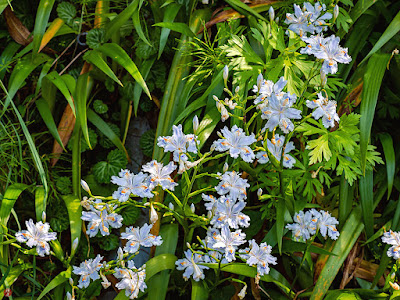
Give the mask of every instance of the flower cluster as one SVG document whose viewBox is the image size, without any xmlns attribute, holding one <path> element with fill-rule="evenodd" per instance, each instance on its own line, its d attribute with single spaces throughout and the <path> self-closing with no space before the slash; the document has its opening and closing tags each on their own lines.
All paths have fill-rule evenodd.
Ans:
<svg viewBox="0 0 400 300">
<path fill-rule="evenodd" d="M 49 232 L 51 226 L 47 223 L 39 222 L 35 224 L 31 218 L 30 220 L 25 222 L 27 230 L 23 230 L 16 233 L 16 237 L 17 241 L 21 243 L 24 242 L 31 248 L 36 246 L 36 250 L 38 255 L 43 257 L 45 255 L 50 255 L 50 247 L 48 242 L 56 239 L 57 233 L 53 232 Z"/>
<path fill-rule="evenodd" d="M 323 210 L 319 211 L 312 209 L 306 212 L 301 211 L 294 216 L 295 223 L 286 225 L 286 228 L 292 231 L 293 238 L 297 241 L 302 240 L 308 240 L 319 231 L 324 238 L 328 236 L 335 241 L 339 236 L 339 232 L 336 228 L 336 225 L 339 223 L 336 218 L 332 217 L 330 213 Z"/>
</svg>

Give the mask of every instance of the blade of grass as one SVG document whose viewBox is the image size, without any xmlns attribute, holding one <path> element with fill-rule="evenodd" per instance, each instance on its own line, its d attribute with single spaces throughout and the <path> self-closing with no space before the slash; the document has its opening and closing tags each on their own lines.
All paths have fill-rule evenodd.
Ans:
<svg viewBox="0 0 400 300">
<path fill-rule="evenodd" d="M 137 114 L 137 112 L 141 95 L 143 90 L 139 83 L 137 82 L 136 81 L 134 88 L 134 98 L 133 100 L 135 117 Z M 140 71 L 145 81 L 155 61 L 155 58 L 153 58 L 143 62 L 140 67 Z M 127 127 L 126 129 L 126 134 L 127 132 Z M 125 138 L 125 133 L 124 136 Z"/>
<path fill-rule="evenodd" d="M 351 211 L 353 202 L 353 197 L 350 196 L 350 185 L 346 179 L 345 178 L 344 174 L 342 174 L 341 177 L 340 181 L 339 194 L 339 226 L 345 225 L 345 221 L 348 215 Z"/>
<path fill-rule="evenodd" d="M 54 0 L 41 0 L 38 6 L 33 33 L 33 53 L 35 54 L 39 52 L 39 50 L 44 33 L 45 33 L 49 18 L 54 4 Z"/>
<path fill-rule="evenodd" d="M 191 282 L 192 289 L 191 294 L 191 300 L 204 300 L 209 299 L 209 295 L 208 290 L 204 285 L 204 284 L 203 280 L 197 281 L 196 281 L 192 279 Z"/>
<path fill-rule="evenodd" d="M 50 281 L 40 294 L 37 300 L 39 300 L 41 299 L 52 290 L 63 283 L 67 281 L 71 276 L 72 267 L 70 267 L 66 270 L 61 272 L 55 277 Z"/>
<path fill-rule="evenodd" d="M 94 50 L 88 52 L 84 55 L 84 59 L 90 63 L 91 63 L 101 70 L 103 72 L 109 77 L 117 83 L 122 86 L 123 86 L 122 82 L 121 82 L 112 70 L 104 60 L 98 51 Z"/>
<path fill-rule="evenodd" d="M 80 199 L 73 195 L 64 195 L 62 197 L 67 208 L 68 212 L 70 225 L 71 239 L 71 250 L 75 239 L 76 239 L 80 240 L 81 234 L 82 222 L 81 218 L 82 212 L 82 207 L 80 203 Z M 74 253 L 71 253 L 70 257 L 73 257 Z"/>
<path fill-rule="evenodd" d="M 164 12 L 163 23 L 173 23 L 173 22 L 181 7 L 181 5 L 177 3 L 173 3 L 169 5 L 168 5 Z M 158 59 L 160 59 L 161 55 L 162 54 L 168 39 L 170 32 L 171 28 L 163 27 L 161 30 L 160 38 L 158 55 Z M 157 24 L 153 25 L 157 27 Z"/>
<path fill-rule="evenodd" d="M 365 175 L 360 177 L 360 183 L 359 187 L 361 202 L 362 211 L 365 230 L 368 239 L 370 237 L 373 235 L 373 227 L 374 223 L 373 212 L 373 170 L 366 170 Z"/>
<path fill-rule="evenodd" d="M 184 23 L 174 22 L 160 22 L 153 25 L 154 26 L 162 27 L 163 29 L 167 29 L 175 31 L 192 38 L 196 37 L 196 34 L 192 31 L 188 25 Z M 159 55 L 161 55 L 160 53 L 159 51 Z M 161 47 L 160 50 L 161 52 Z"/>
<path fill-rule="evenodd" d="M 140 9 L 143 1 L 141 1 L 137 10 L 135 10 L 132 16 L 132 18 L 133 24 L 138 35 L 144 42 L 150 46 L 152 46 L 151 44 L 146 37 L 142 29 L 140 21 Z"/>
<path fill-rule="evenodd" d="M 63 77 L 66 75 L 60 76 L 57 72 L 53 71 L 46 76 L 47 79 L 51 82 L 58 88 L 65 98 L 71 107 L 71 108 L 73 112 L 74 116 L 76 116 L 75 107 L 75 105 L 71 95 L 71 92 L 66 83 L 63 79 L 68 77 Z"/>
<path fill-rule="evenodd" d="M 40 52 L 50 41 L 53 37 L 54 38 L 60 29 L 64 24 L 64 22 L 62 19 L 58 18 L 56 18 L 50 25 L 49 27 L 44 34 L 38 51 Z"/>
<path fill-rule="evenodd" d="M 78 77 L 75 93 L 76 108 L 76 112 L 77 120 L 79 120 L 80 126 L 84 137 L 90 149 L 92 149 L 89 138 L 88 128 L 87 121 L 87 99 L 91 89 L 93 83 L 88 73 L 84 73 Z"/>
<path fill-rule="evenodd" d="M 229 5 L 240 13 L 246 16 L 250 16 L 249 15 L 253 16 L 258 19 L 260 19 L 266 22 L 268 22 L 265 18 L 252 8 L 245 4 L 239 0 L 225 0 Z"/>
<path fill-rule="evenodd" d="M 392 191 L 394 179 L 395 171 L 395 150 L 394 150 L 392 137 L 388 133 L 384 133 L 379 135 L 380 140 L 382 145 L 385 157 L 386 166 L 387 174 L 387 180 L 388 186 L 387 199 L 389 200 Z"/>
<path fill-rule="evenodd" d="M 139 2 L 143 2 L 143 0 L 141 1 L 133 1 L 128 5 L 126 9 L 125 9 L 120 13 L 110 22 L 105 26 L 105 31 L 106 29 L 105 36 L 105 40 L 108 41 L 114 33 L 118 31 L 129 19 L 132 15 L 138 8 Z"/>
<path fill-rule="evenodd" d="M 372 125 L 379 92 L 385 71 L 385 70 L 390 58 L 390 54 L 374 54 L 368 62 L 366 73 L 364 75 L 364 82 L 360 112 L 361 116 L 360 121 L 360 141 L 361 163 L 363 173 L 365 174 L 367 149 L 369 143 Z"/>
</svg>

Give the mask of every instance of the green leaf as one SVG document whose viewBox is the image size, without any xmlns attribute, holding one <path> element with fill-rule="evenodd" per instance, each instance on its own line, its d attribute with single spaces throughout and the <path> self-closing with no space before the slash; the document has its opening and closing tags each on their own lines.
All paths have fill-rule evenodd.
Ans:
<svg viewBox="0 0 400 300">
<path fill-rule="evenodd" d="M 106 25 L 105 30 L 106 28 L 105 36 L 105 40 L 108 41 L 114 33 L 116 33 L 129 19 L 132 15 L 137 9 L 140 1 L 132 1 L 129 5 L 110 22 Z"/>
<path fill-rule="evenodd" d="M 372 124 L 375 112 L 375 109 L 381 85 L 385 70 L 390 58 L 390 54 L 374 54 L 368 62 L 366 73 L 364 75 L 364 81 L 360 111 L 361 116 L 360 121 L 360 142 L 361 164 L 363 173 L 365 173 L 367 152 L 367 148 L 370 138 Z"/>
<path fill-rule="evenodd" d="M 88 72 L 79 76 L 77 82 L 75 93 L 75 99 L 77 118 L 80 124 L 83 135 L 89 148 L 92 149 L 91 143 L 90 142 L 87 121 L 87 99 L 92 85 L 92 81 L 90 77 Z"/>
<path fill-rule="evenodd" d="M 108 109 L 108 105 L 106 104 L 101 100 L 95 100 L 93 103 L 93 107 L 96 113 L 100 114 L 104 114 L 107 113 Z"/>
<path fill-rule="evenodd" d="M 93 173 L 96 179 L 100 183 L 109 183 L 112 175 L 117 175 L 121 169 L 125 168 L 127 163 L 127 159 L 125 155 L 121 150 L 116 149 L 111 151 L 110 151 L 107 157 L 107 161 L 101 161 L 95 164 L 93 168 Z"/>
<path fill-rule="evenodd" d="M 95 49 L 97 48 L 106 42 L 105 37 L 105 29 L 103 28 L 93 28 L 87 33 L 86 38 L 86 43 L 90 48 Z"/>
<path fill-rule="evenodd" d="M 209 295 L 208 290 L 205 286 L 203 280 L 197 281 L 196 281 L 192 279 L 191 281 L 192 285 L 191 300 L 205 300 L 209 299 Z"/>
<path fill-rule="evenodd" d="M 89 121 L 94 125 L 110 140 L 111 140 L 114 145 L 125 154 L 127 160 L 129 160 L 129 156 L 127 151 L 120 139 L 114 132 L 106 122 L 92 110 L 88 108 L 87 112 L 87 116 Z"/>
<path fill-rule="evenodd" d="M 70 225 L 71 239 L 71 250 L 72 248 L 73 243 L 77 238 L 79 243 L 81 235 L 82 221 L 81 217 L 82 213 L 82 207 L 80 201 L 80 199 L 73 195 L 65 195 L 61 196 L 64 201 L 68 211 Z M 71 253 L 70 258 L 74 257 L 75 252 Z"/>
<path fill-rule="evenodd" d="M 126 226 L 130 226 L 135 224 L 140 215 L 141 209 L 135 206 L 131 205 L 128 205 L 124 207 L 121 212 L 119 212 L 123 219 L 122 223 Z"/>
<path fill-rule="evenodd" d="M 279 253 L 282 253 L 282 242 L 284 227 L 285 226 L 284 217 L 286 208 L 284 199 L 279 198 L 277 202 L 275 207 L 276 209 L 276 230 L 277 238 Z"/>
<path fill-rule="evenodd" d="M 167 253 L 163 254 L 158 255 L 151 259 L 146 262 L 146 281 L 148 280 L 158 273 L 164 270 L 171 270 L 175 269 L 175 263 L 177 259 L 175 255 Z"/>
<path fill-rule="evenodd" d="M 350 186 L 349 182 L 346 179 L 344 174 L 342 174 L 340 179 L 339 194 L 339 222 L 340 226 L 342 226 L 347 218 L 347 217 L 351 211 L 353 202 L 353 194 L 351 193 Z"/>
<path fill-rule="evenodd" d="M 75 17 L 77 12 L 75 7 L 72 3 L 68 2 L 62 2 L 60 3 L 59 3 L 56 10 L 59 18 L 63 20 L 65 23 L 70 24 L 71 24 Z"/>
<path fill-rule="evenodd" d="M 139 9 L 135 10 L 132 16 L 132 18 L 133 24 L 138 35 L 147 45 L 151 46 L 150 42 L 149 42 L 144 33 L 141 26 L 140 21 L 140 13 L 139 15 L 140 10 L 143 0 L 142 0 L 140 4 L 139 5 Z"/>
<path fill-rule="evenodd" d="M 138 69 L 127 53 L 117 44 L 113 43 L 109 43 L 101 46 L 96 50 L 101 52 L 115 61 L 129 72 L 133 78 L 137 81 L 145 92 L 151 100 L 151 96 L 147 86 L 143 78 Z"/>
<path fill-rule="evenodd" d="M 70 267 L 66 270 L 61 272 L 55 277 L 51 280 L 43 290 L 37 299 L 38 300 L 42 299 L 47 293 L 68 280 L 70 277 L 71 279 L 71 273 L 72 267 Z"/>
<path fill-rule="evenodd" d="M 350 16 L 354 23 L 362 14 L 363 14 L 374 4 L 376 3 L 376 0 L 365 0 L 361 1 L 357 1 L 353 9 L 351 10 L 350 15 Z"/>
<path fill-rule="evenodd" d="M 400 10 L 393 19 L 389 25 L 371 50 L 366 57 L 362 60 L 361 64 L 364 62 L 375 53 L 380 49 L 393 37 L 400 31 Z M 388 61 L 387 61 L 385 66 L 387 65 Z"/>
<path fill-rule="evenodd" d="M 34 54 L 38 53 L 42 39 L 47 27 L 47 25 L 50 15 L 52 9 L 54 4 L 54 0 L 41 0 L 38 6 L 33 33 L 33 52 Z"/>
<path fill-rule="evenodd" d="M 4 298 L 4 291 L 6 287 L 11 287 L 13 284 L 25 270 L 26 270 L 33 267 L 29 264 L 26 264 L 22 265 L 18 265 L 14 267 L 13 266 L 5 279 L 3 284 L 0 287 L 0 300 Z"/>
<path fill-rule="evenodd" d="M 319 276 L 310 299 L 323 299 L 326 293 L 331 285 L 343 263 L 356 242 L 364 227 L 362 220 L 361 208 L 357 207 L 352 211 L 342 229 L 339 237 L 333 244 L 332 253 L 336 254 L 336 256 L 329 256 L 322 271 Z M 325 256 L 321 255 L 319 259 L 323 260 Z"/>
<path fill-rule="evenodd" d="M 258 19 L 268 22 L 267 20 L 256 11 L 250 7 L 239 0 L 225 0 L 230 6 L 240 13 L 247 16 L 251 15 Z"/>
<path fill-rule="evenodd" d="M 374 224 L 373 209 L 373 199 L 374 195 L 373 188 L 373 170 L 366 170 L 365 175 L 360 177 L 360 184 L 359 188 L 361 201 L 361 205 L 363 214 L 363 218 L 366 234 L 368 238 L 372 236 L 374 231 L 373 228 Z"/>
<path fill-rule="evenodd" d="M 57 141 L 64 151 L 66 151 L 66 149 L 65 149 L 58 131 L 57 125 L 56 125 L 51 112 L 48 104 L 47 101 L 42 98 L 41 98 L 37 100 L 36 99 L 35 103 L 38 110 L 41 116 L 49 131 L 56 141 Z"/>
<path fill-rule="evenodd" d="M 192 38 L 196 37 L 196 34 L 191 30 L 189 26 L 185 23 L 173 22 L 175 23 L 169 22 L 160 22 L 155 24 L 152 26 L 157 26 L 169 29 L 175 31 Z M 160 50 L 161 48 L 161 43 L 160 45 Z"/>
<path fill-rule="evenodd" d="M 332 156 L 332 153 L 329 147 L 329 134 L 321 135 L 318 139 L 309 141 L 306 148 L 311 150 L 309 154 L 310 155 L 310 159 L 309 164 L 311 165 L 320 162 L 322 162 L 323 158 L 327 161 L 329 161 Z"/>
<path fill-rule="evenodd" d="M 392 191 L 394 179 L 395 171 L 395 151 L 393 145 L 393 141 L 391 135 L 387 133 L 384 133 L 379 135 L 380 141 L 381 141 L 384 152 L 386 164 L 387 176 L 388 187 L 387 198 L 389 200 Z"/>
<path fill-rule="evenodd" d="M 116 250 L 119 245 L 119 237 L 113 234 L 109 234 L 111 235 L 103 236 L 100 238 L 98 243 L 100 248 L 106 251 Z"/>
<path fill-rule="evenodd" d="M 168 5 L 164 13 L 163 24 L 167 23 L 172 24 L 177 24 L 173 22 L 180 9 L 181 5 L 177 3 L 173 3 L 169 5 Z M 166 27 L 162 26 L 163 27 L 161 31 L 160 38 L 158 55 L 158 59 L 160 58 L 163 51 L 167 42 L 170 32 L 171 28 Z M 190 31 L 192 33 L 188 26 L 185 24 L 187 28 L 186 29 Z M 179 32 L 183 34 L 183 32 L 179 31 L 177 32 Z M 157 23 L 156 25 L 153 26 L 157 26 Z"/>
<path fill-rule="evenodd" d="M 71 91 L 65 81 L 65 79 L 69 81 L 68 77 L 61 76 L 56 72 L 54 71 L 50 73 L 45 77 L 47 79 L 55 85 L 60 91 L 68 102 L 73 112 L 74 116 L 76 116 L 75 113 L 75 107 L 74 102 L 71 95 Z"/>
<path fill-rule="evenodd" d="M 46 206 L 45 191 L 43 187 L 44 186 L 37 186 L 35 190 L 35 204 L 36 220 L 38 221 L 42 220 L 42 215 L 46 210 Z"/>
</svg>

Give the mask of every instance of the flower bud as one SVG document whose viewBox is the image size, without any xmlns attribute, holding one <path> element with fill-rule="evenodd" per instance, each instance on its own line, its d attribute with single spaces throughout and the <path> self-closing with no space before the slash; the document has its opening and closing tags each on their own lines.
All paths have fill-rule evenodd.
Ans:
<svg viewBox="0 0 400 300">
<path fill-rule="evenodd" d="M 269 12 L 269 17 L 271 22 L 274 20 L 275 16 L 274 8 L 271 6 L 270 5 Z"/>
<path fill-rule="evenodd" d="M 69 278 L 69 284 L 73 287 L 74 286 L 74 282 L 72 278 Z"/>
<path fill-rule="evenodd" d="M 224 173 L 227 172 L 227 171 L 229 167 L 228 163 L 225 162 L 224 166 L 223 167 L 223 171 Z"/>
<path fill-rule="evenodd" d="M 247 285 L 244 285 L 244 286 L 240 292 L 239 292 L 237 296 L 238 296 L 239 299 L 244 299 L 246 293 Z"/>
<path fill-rule="evenodd" d="M 104 274 L 103 275 L 101 271 L 100 274 L 102 280 L 101 284 L 105 290 L 106 289 L 111 285 L 111 284 L 108 280 Z"/>
<path fill-rule="evenodd" d="M 238 85 L 235 89 L 235 93 L 238 93 L 240 89 L 240 87 Z"/>
<path fill-rule="evenodd" d="M 174 206 L 172 202 L 170 202 L 168 206 L 169 206 L 169 209 L 173 211 L 174 210 Z"/>
<path fill-rule="evenodd" d="M 195 117 L 193 119 L 193 130 L 195 134 L 199 126 L 199 120 L 196 114 Z"/>
<path fill-rule="evenodd" d="M 321 86 L 325 86 L 327 82 L 327 77 L 325 72 L 321 69 L 320 73 L 321 81 Z"/>
<path fill-rule="evenodd" d="M 46 221 L 46 213 L 44 210 L 42 213 L 42 222 L 45 223 Z"/>
<path fill-rule="evenodd" d="M 75 238 L 72 245 L 71 249 L 71 253 L 75 253 L 75 252 L 77 248 L 79 243 L 79 239 L 77 238 Z"/>
<path fill-rule="evenodd" d="M 225 67 L 223 69 L 223 77 L 225 84 L 226 84 L 228 77 L 229 73 L 229 69 L 227 65 L 225 65 Z"/>
<path fill-rule="evenodd" d="M 210 148 L 210 152 L 213 152 L 215 150 L 216 146 L 215 144 L 212 144 Z"/>
<path fill-rule="evenodd" d="M 336 4 L 333 10 L 333 17 L 334 21 L 336 20 L 339 14 L 339 6 Z"/>
<path fill-rule="evenodd" d="M 67 292 L 66 295 L 67 300 L 72 300 L 72 296 L 70 292 Z"/>
<path fill-rule="evenodd" d="M 219 101 L 218 97 L 215 95 L 213 95 L 213 99 L 216 101 Z"/>
<path fill-rule="evenodd" d="M 153 205 L 150 205 L 150 221 L 153 225 L 156 221 L 157 223 L 158 218 L 158 214 L 157 214 L 156 210 L 155 210 Z"/>
<path fill-rule="evenodd" d="M 208 219 L 211 219 L 213 215 L 212 212 L 213 211 L 208 211 L 207 216 Z"/>
<path fill-rule="evenodd" d="M 278 16 L 275 20 L 276 23 L 279 23 L 279 18 Z"/>
<path fill-rule="evenodd" d="M 398 284 L 396 283 L 392 283 L 390 280 L 389 282 L 390 286 L 395 290 L 399 290 L 400 288 Z"/>
<path fill-rule="evenodd" d="M 190 207 L 191 210 L 194 215 L 195 212 L 195 207 L 193 203 L 192 203 Z"/>
<path fill-rule="evenodd" d="M 262 74 L 260 73 L 257 78 L 257 83 L 258 93 L 260 90 L 264 79 Z"/>
<path fill-rule="evenodd" d="M 90 189 L 88 185 L 85 181 L 81 179 L 81 185 L 84 190 L 90 195 L 91 195 L 91 193 Z"/>
<path fill-rule="evenodd" d="M 121 247 L 119 247 L 117 251 L 117 261 L 122 261 L 123 259 L 124 253 Z"/>
<path fill-rule="evenodd" d="M 262 196 L 262 192 L 263 192 L 261 188 L 259 188 L 257 192 L 258 199 L 259 198 Z"/>
</svg>

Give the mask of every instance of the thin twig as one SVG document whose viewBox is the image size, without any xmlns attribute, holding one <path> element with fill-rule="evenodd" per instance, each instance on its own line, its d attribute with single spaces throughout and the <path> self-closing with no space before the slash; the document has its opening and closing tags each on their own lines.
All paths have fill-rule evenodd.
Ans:
<svg viewBox="0 0 400 300">
<path fill-rule="evenodd" d="M 71 61 L 59 74 L 60 75 L 62 75 L 75 61 L 77 59 L 84 53 L 88 50 L 90 49 L 88 48 L 85 49 L 76 55 Z"/>
</svg>

